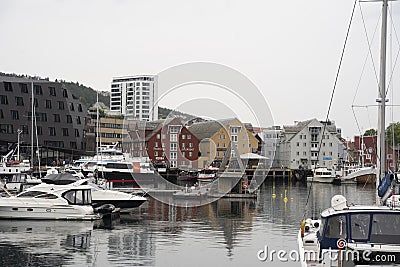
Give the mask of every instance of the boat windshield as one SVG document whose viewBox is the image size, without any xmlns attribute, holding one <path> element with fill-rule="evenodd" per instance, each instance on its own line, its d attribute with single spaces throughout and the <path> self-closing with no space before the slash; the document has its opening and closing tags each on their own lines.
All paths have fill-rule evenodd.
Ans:
<svg viewBox="0 0 400 267">
<path fill-rule="evenodd" d="M 400 218 L 399 213 L 375 213 L 373 215 L 370 242 L 374 243 L 395 244 L 400 244 Z"/>
<path fill-rule="evenodd" d="M 370 214 L 364 214 L 360 213 L 362 214 L 351 214 L 350 217 L 351 237 L 354 240 L 367 240 L 368 238 L 370 226 Z"/>
<path fill-rule="evenodd" d="M 69 204 L 80 205 L 91 205 L 92 202 L 91 193 L 90 189 L 84 189 L 80 190 L 78 189 L 76 190 L 70 190 L 66 192 L 62 195 L 68 202 Z"/>
<path fill-rule="evenodd" d="M 337 215 L 335 216 L 329 217 L 326 224 L 325 237 L 330 238 L 346 238 L 346 216 L 341 215 Z"/>
</svg>

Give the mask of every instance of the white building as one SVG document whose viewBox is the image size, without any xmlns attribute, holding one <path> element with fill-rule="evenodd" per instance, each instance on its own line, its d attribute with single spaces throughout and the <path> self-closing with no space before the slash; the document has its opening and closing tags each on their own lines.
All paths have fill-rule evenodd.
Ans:
<svg viewBox="0 0 400 267">
<path fill-rule="evenodd" d="M 114 115 L 122 115 L 129 119 L 136 119 L 148 121 L 158 120 L 158 104 L 157 100 L 158 96 L 157 83 L 157 77 L 152 75 L 137 75 L 135 76 L 117 77 L 113 78 L 111 85 L 110 110 Z"/>
<path fill-rule="evenodd" d="M 262 141 L 261 148 L 261 155 L 266 157 L 268 158 L 267 162 L 269 166 L 274 167 L 281 167 L 279 151 L 280 139 L 281 131 L 282 131 L 280 126 L 272 126 L 272 127 L 260 129 L 260 133 L 258 134 Z"/>
<path fill-rule="evenodd" d="M 338 165 L 340 160 L 343 156 L 344 146 L 340 139 L 340 129 L 336 128 L 335 123 L 331 121 L 327 123 L 318 121 L 316 118 L 301 122 L 296 122 L 296 124 L 291 126 L 283 126 L 280 148 L 280 162 L 285 167 L 293 169 L 298 169 L 300 165 L 302 165 L 307 168 L 313 168 L 314 166 L 318 166 L 330 168 L 334 168 Z"/>
</svg>

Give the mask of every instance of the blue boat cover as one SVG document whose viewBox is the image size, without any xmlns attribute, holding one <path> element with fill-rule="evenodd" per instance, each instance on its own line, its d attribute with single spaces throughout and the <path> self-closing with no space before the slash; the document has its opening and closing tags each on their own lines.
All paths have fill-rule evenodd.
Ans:
<svg viewBox="0 0 400 267">
<path fill-rule="evenodd" d="M 389 188 L 394 177 L 394 174 L 392 173 L 388 173 L 380 182 L 378 189 L 378 193 L 379 197 L 383 197 Z"/>
</svg>

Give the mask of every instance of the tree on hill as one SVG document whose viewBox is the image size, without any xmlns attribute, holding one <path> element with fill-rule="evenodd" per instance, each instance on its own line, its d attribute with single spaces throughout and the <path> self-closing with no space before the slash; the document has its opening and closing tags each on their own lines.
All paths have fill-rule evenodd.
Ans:
<svg viewBox="0 0 400 267">
<path fill-rule="evenodd" d="M 373 136 L 377 135 L 377 130 L 373 129 L 369 129 L 367 130 L 366 130 L 363 136 Z"/>
<path fill-rule="evenodd" d="M 394 122 L 396 123 L 392 123 L 386 128 L 385 135 L 386 140 L 390 145 L 394 145 L 396 146 L 400 144 L 400 122 Z"/>
</svg>

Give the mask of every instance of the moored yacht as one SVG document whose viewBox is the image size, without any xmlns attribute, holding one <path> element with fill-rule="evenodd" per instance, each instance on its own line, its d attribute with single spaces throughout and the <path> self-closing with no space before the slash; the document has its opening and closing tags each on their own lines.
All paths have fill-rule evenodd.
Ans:
<svg viewBox="0 0 400 267">
<path fill-rule="evenodd" d="M 56 185 L 43 183 L 27 189 L 26 191 L 20 193 L 16 196 L 0 198 L 0 218 L 5 219 L 45 219 L 68 220 L 92 220 L 99 219 L 100 215 L 96 215 L 92 206 L 91 188 L 86 185 Z"/>
<path fill-rule="evenodd" d="M 396 208 L 391 208 L 386 206 L 348 205 L 346 198 L 340 195 L 335 195 L 331 201 L 331 208 L 324 210 L 321 214 L 321 219 L 317 220 L 308 219 L 302 223 L 298 236 L 299 253 L 302 261 L 302 266 L 353 266 L 356 264 L 374 263 L 379 257 L 383 259 L 381 255 L 388 257 L 388 264 L 400 263 L 400 209 Z"/>
<path fill-rule="evenodd" d="M 311 176 L 307 177 L 307 181 L 323 183 L 333 183 L 333 182 L 336 177 L 335 172 L 332 170 L 328 169 L 325 167 L 319 167 L 315 169 L 314 169 L 312 173 L 313 173 L 313 176 Z"/>
</svg>

